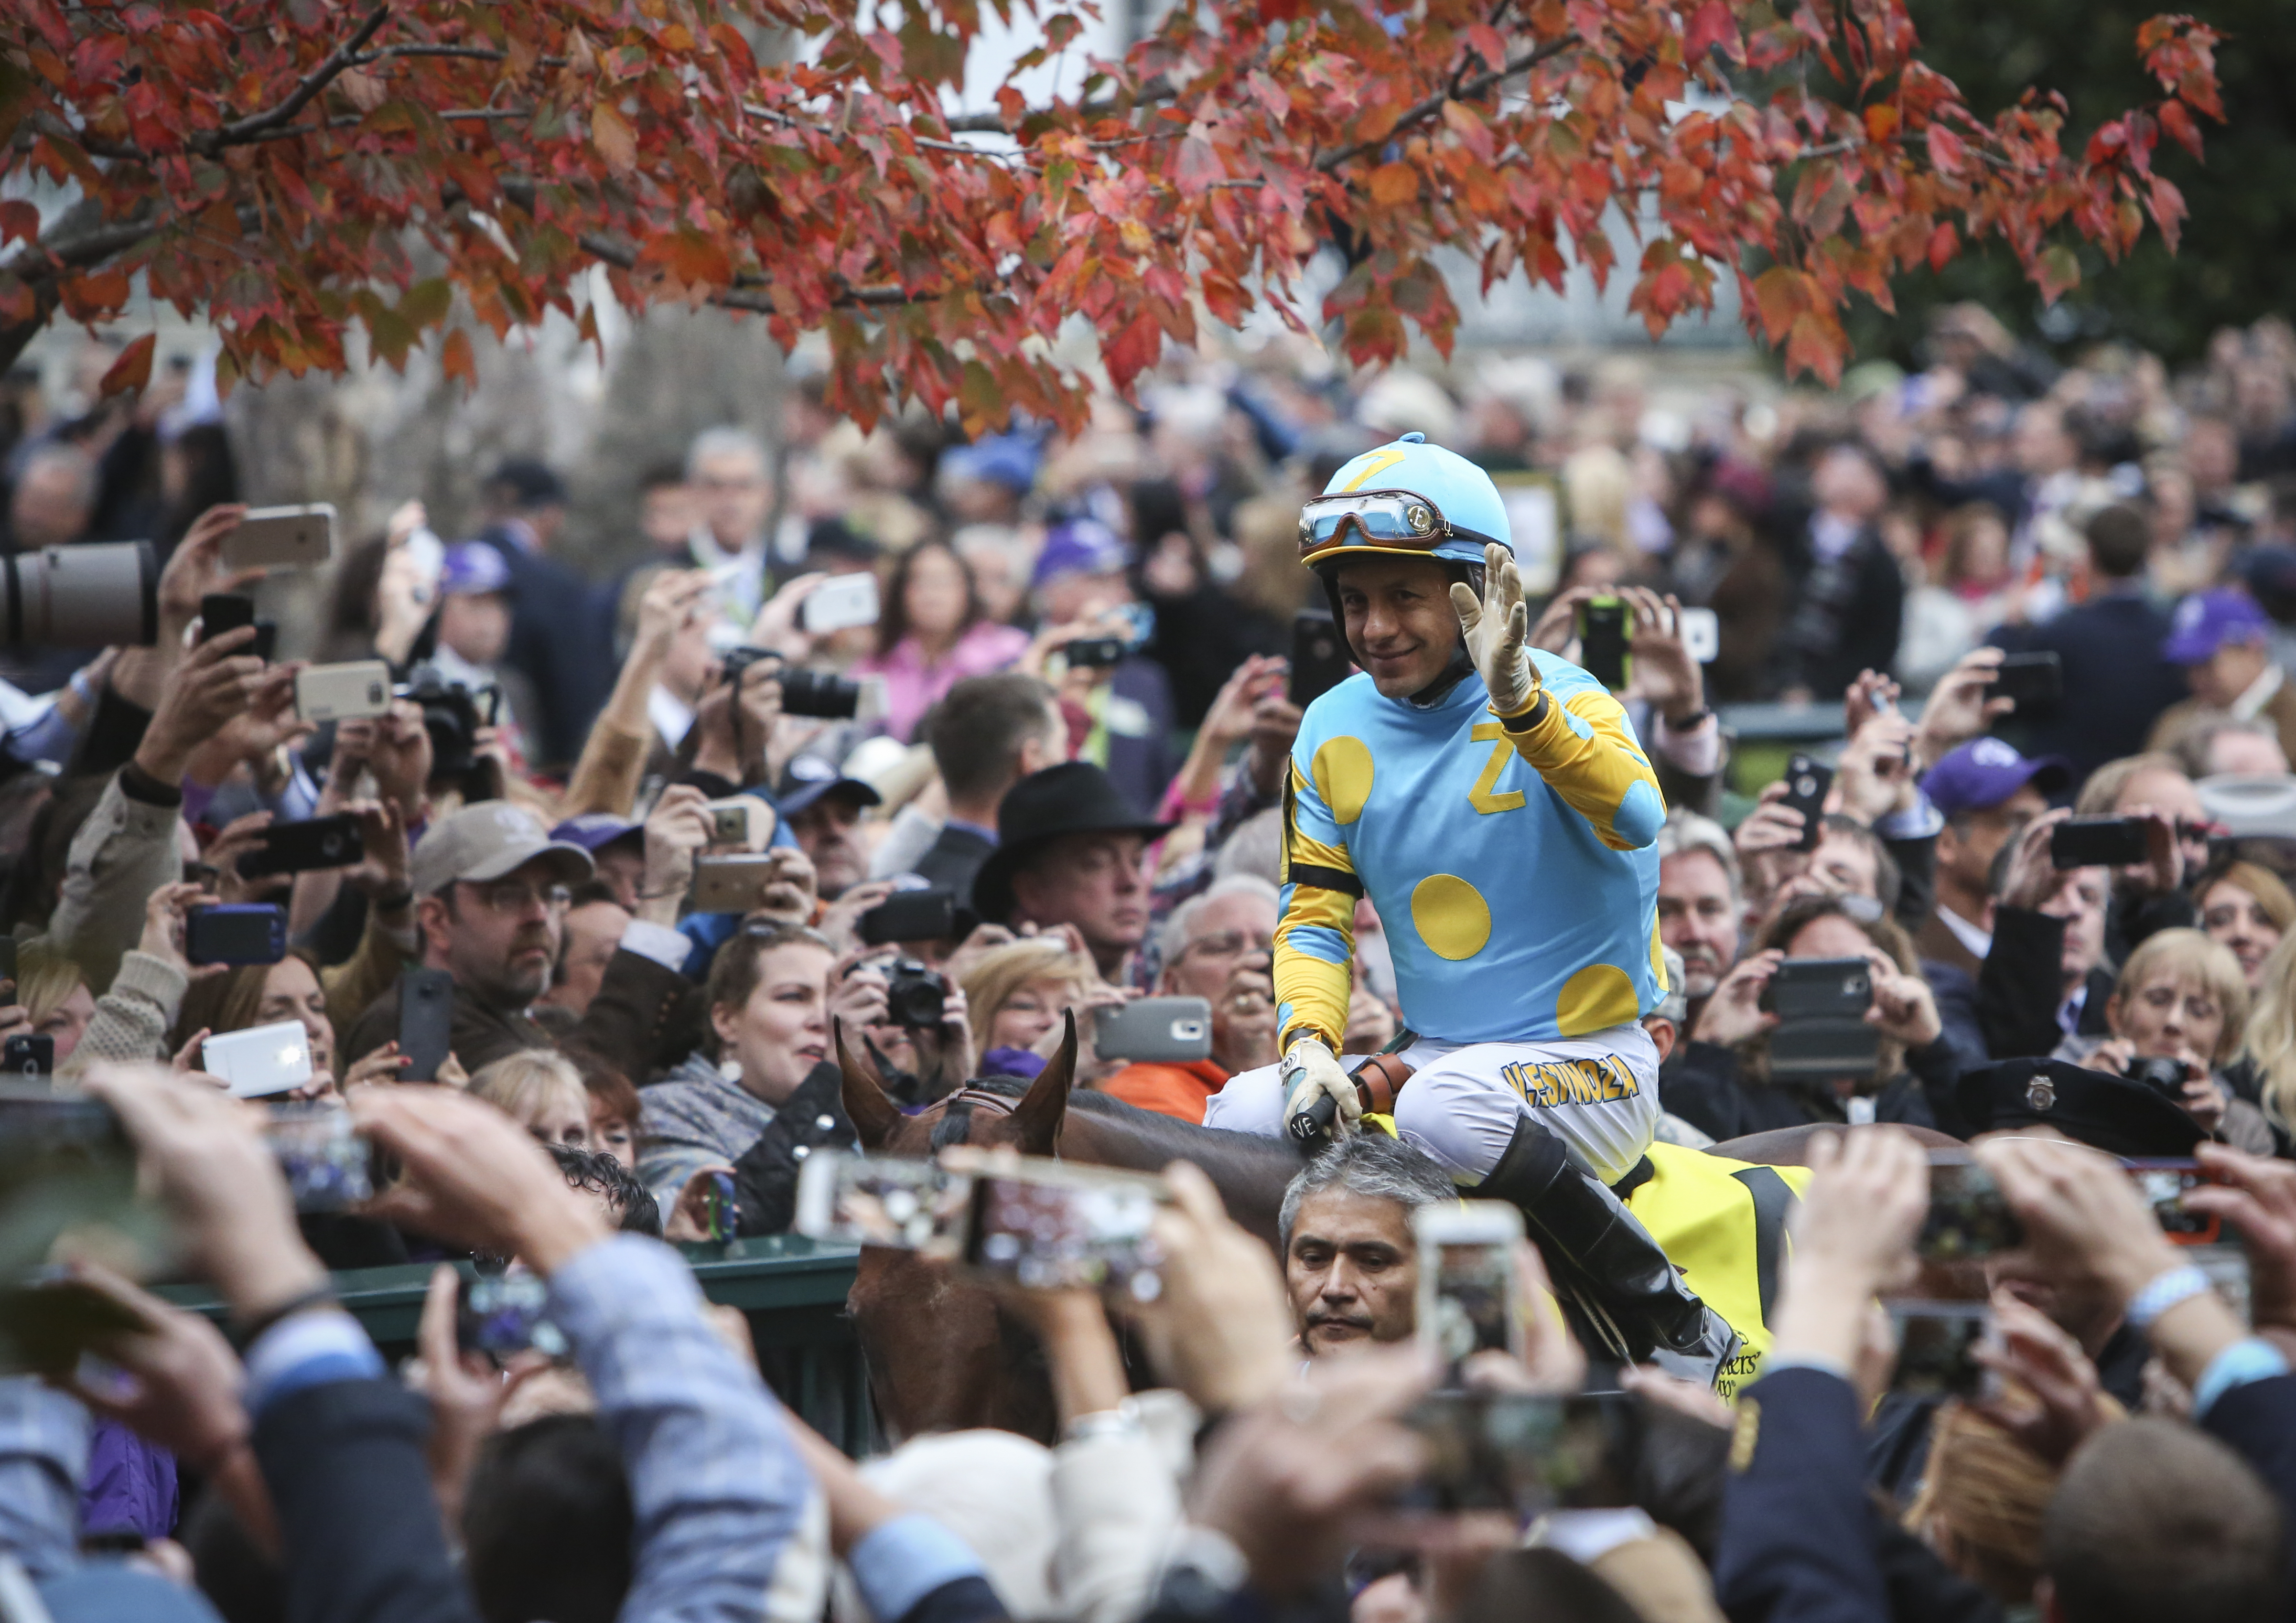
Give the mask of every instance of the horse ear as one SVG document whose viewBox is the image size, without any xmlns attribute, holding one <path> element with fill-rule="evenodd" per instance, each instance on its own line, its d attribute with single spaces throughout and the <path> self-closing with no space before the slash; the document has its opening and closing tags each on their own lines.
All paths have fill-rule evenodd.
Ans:
<svg viewBox="0 0 2296 1623">
<path fill-rule="evenodd" d="M 903 1117 L 865 1062 L 856 1058 L 849 1050 L 843 1035 L 841 1020 L 832 1019 L 832 1032 L 841 1078 L 840 1096 L 846 1113 L 854 1125 L 860 1145 L 866 1151 L 877 1150 L 890 1138 Z"/>
<path fill-rule="evenodd" d="M 1066 1012 L 1064 1038 L 1057 1053 L 1039 1074 L 1009 1117 L 1022 1153 L 1046 1157 L 1055 1153 L 1072 1082 L 1078 1049 L 1078 1037 L 1074 1011 Z"/>
</svg>

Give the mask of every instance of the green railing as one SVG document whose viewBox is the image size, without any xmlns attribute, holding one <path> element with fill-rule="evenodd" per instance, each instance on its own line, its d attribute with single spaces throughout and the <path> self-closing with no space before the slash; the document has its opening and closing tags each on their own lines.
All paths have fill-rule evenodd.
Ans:
<svg viewBox="0 0 2296 1623">
<path fill-rule="evenodd" d="M 737 1309 L 746 1316 L 766 1381 L 788 1406 L 849 1454 L 860 1455 L 870 1451 L 878 1439 L 860 1348 L 844 1310 L 858 1254 L 854 1248 L 820 1245 L 798 1236 L 780 1235 L 713 1246 L 682 1247 L 709 1300 Z M 338 1272 L 332 1278 L 345 1307 L 360 1321 L 386 1358 L 395 1362 L 413 1352 L 432 1264 Z M 203 1286 L 161 1287 L 160 1295 L 220 1320 L 223 1307 Z"/>
</svg>

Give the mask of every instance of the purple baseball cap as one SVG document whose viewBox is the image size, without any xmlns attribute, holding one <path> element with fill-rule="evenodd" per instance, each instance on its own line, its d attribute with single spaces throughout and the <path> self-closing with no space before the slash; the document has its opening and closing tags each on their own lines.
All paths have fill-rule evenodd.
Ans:
<svg viewBox="0 0 2296 1623">
<path fill-rule="evenodd" d="M 2240 592 L 2219 589 L 2190 595 L 2178 604 L 2172 616 L 2170 634 L 2160 648 L 2160 657 L 2167 662 L 2186 667 L 2208 660 L 2224 643 L 2263 641 L 2270 634 L 2270 619 L 2254 601 Z"/>
<path fill-rule="evenodd" d="M 476 595 L 507 592 L 511 583 L 507 564 L 496 548 L 483 542 L 465 541 L 448 547 L 444 553 L 439 583 L 442 593 L 447 595 Z"/>
<path fill-rule="evenodd" d="M 1938 811 L 1948 817 L 1998 806 L 2029 783 L 2044 794 L 2053 794 L 2071 783 L 2070 762 L 2059 756 L 2027 758 L 2005 742 L 1988 735 L 1957 747 L 1940 758 L 1922 779 L 1922 791 Z"/>
<path fill-rule="evenodd" d="M 627 837 L 643 835 L 643 824 L 603 812 L 585 814 L 562 823 L 551 831 L 552 840 L 579 846 L 594 855 L 605 847 Z"/>
<path fill-rule="evenodd" d="M 1108 526 L 1091 518 L 1079 518 L 1053 526 L 1036 561 L 1031 579 L 1032 589 L 1067 574 L 1106 575 L 1122 572 L 1128 559 L 1124 544 Z"/>
</svg>

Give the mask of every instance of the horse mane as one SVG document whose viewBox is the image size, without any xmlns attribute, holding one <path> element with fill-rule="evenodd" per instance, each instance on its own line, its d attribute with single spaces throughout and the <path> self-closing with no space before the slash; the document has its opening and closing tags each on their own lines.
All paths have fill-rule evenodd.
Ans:
<svg viewBox="0 0 2296 1623">
<path fill-rule="evenodd" d="M 1208 1127 L 1142 1109 L 1099 1092 L 1077 1091 L 1070 1095 L 1068 1126 L 1062 1143 L 1062 1156 L 1078 1161 L 1153 1172 L 1179 1159 L 1194 1163 L 1214 1182 L 1232 1217 L 1274 1247 L 1277 1212 L 1284 1189 L 1305 1162 L 1291 1141 Z"/>
</svg>

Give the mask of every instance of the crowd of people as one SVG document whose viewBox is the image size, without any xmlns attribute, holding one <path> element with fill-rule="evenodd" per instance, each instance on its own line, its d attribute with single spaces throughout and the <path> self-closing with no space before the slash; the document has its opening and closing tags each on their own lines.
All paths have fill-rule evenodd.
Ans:
<svg viewBox="0 0 2296 1623">
<path fill-rule="evenodd" d="M 540 463 L 502 463 L 468 538 L 442 542 L 416 503 L 340 551 L 328 619 L 262 658 L 256 627 L 209 635 L 203 604 L 266 586 L 223 560 L 239 521 L 225 436 L 167 398 L 21 427 L 6 463 L 12 549 L 147 534 L 165 557 L 148 644 L 7 654 L 0 836 L 15 969 L 0 1037 L 123 1124 L 187 1275 L 220 1297 L 231 1340 L 66 1241 L 63 1280 L 105 1307 L 79 1361 L 0 1384 L 0 1600 L 16 1565 L 58 1618 L 873 1618 L 880 1623 L 1305 1615 L 1361 1623 L 1514 1619 L 2285 1617 L 2296 1470 L 2296 337 L 2277 322 L 2224 335 L 2189 376 L 2107 348 L 2061 370 L 1967 307 L 1937 318 L 1921 373 L 1863 368 L 1836 394 L 1660 406 L 1637 367 L 1493 363 L 1445 387 L 1401 372 L 1357 388 L 1278 364 L 1181 371 L 1074 435 L 840 422 L 799 378 L 775 445 L 718 428 L 642 482 L 643 534 L 608 573 L 560 556 L 568 489 Z M 670 1250 L 788 1232 L 814 1154 L 994 1143 L 1088 1160 L 1062 1111 L 1163 1177 L 1153 1292 L 983 1288 L 947 1264 L 912 1298 L 864 1270 L 855 1302 L 892 1453 L 858 1469 L 767 1390 L 739 1316 L 713 1311 Z M 1600 1480 L 1494 1511 L 1430 1497 L 1427 1395 L 1606 1396 Z M 328 1283 L 331 1270 L 476 1258 L 542 1281 L 559 1350 L 501 1362 L 456 1345 L 456 1271 L 435 1277 L 415 1362 L 394 1374 Z M 215 1038 L 292 1022 L 308 1057 L 292 1098 L 347 1119 L 392 1173 L 355 1209 L 299 1214 L 262 1123 L 214 1074 Z M 1898 1381 L 1889 1301 L 1938 1296 L 1930 1185 L 1977 1168 L 2022 1233 L 1957 1283 L 1988 1315 L 1982 1391 Z M 1447 1365 L 1420 1334 L 1435 1297 L 1416 1217 L 1465 1196 L 1520 1215 L 1509 1345 Z M 976 1357 L 1045 1397 L 1045 1426 L 918 1434 L 895 1362 L 912 1346 L 950 1373 L 930 1413 L 999 1423 L 954 1373 Z M 1840 737 L 1785 773 L 1718 708 L 1753 699 L 1841 706 Z M 316 723 L 296 696 L 312 665 L 377 659 L 396 685 L 373 715 Z M 190 939 L 216 904 L 276 907 L 284 945 L 266 961 L 212 963 Z M 1109 1036 L 1142 998 L 1202 999 L 1204 1039 L 1182 1058 Z M 275 832 L 329 817 L 357 829 L 355 861 L 266 872 Z M 2181 1209 L 2148 1205 L 2121 1162 L 2195 1162 Z M 1357 673 L 1316 693 L 1298 684 L 1319 625 Z M 1617 603 L 1624 658 L 1597 680 L 1587 610 Z M 2203 1258 L 2161 1220 L 2223 1223 Z"/>
</svg>

